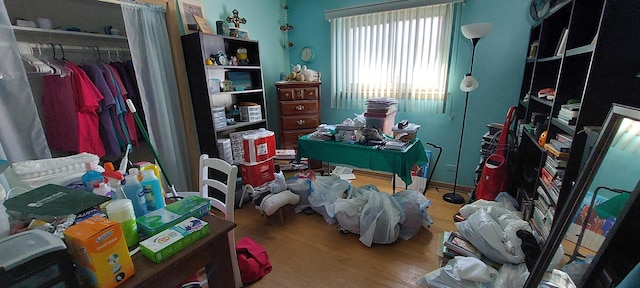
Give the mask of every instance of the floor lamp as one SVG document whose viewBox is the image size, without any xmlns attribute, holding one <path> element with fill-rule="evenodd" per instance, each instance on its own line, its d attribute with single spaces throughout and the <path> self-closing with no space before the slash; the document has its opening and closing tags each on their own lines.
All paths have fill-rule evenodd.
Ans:
<svg viewBox="0 0 640 288">
<path fill-rule="evenodd" d="M 476 78 L 472 76 L 475 51 L 476 46 L 479 40 L 487 34 L 491 28 L 492 24 L 490 23 L 476 23 L 461 26 L 461 31 L 465 38 L 471 40 L 472 44 L 472 50 L 470 70 L 464 77 L 460 85 L 460 89 L 465 93 L 465 103 L 458 151 L 456 168 L 453 191 L 452 193 L 447 193 L 443 195 L 443 199 L 447 202 L 455 204 L 461 204 L 465 202 L 464 198 L 460 195 L 456 193 L 461 153 L 464 133 L 468 103 L 469 93 L 478 88 L 479 84 Z"/>
</svg>

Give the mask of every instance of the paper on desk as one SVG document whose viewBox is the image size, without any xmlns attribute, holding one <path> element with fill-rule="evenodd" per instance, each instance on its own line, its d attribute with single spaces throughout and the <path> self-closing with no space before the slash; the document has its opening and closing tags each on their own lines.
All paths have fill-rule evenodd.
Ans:
<svg viewBox="0 0 640 288">
<path fill-rule="evenodd" d="M 331 171 L 331 175 L 338 176 L 343 180 L 352 180 L 356 179 L 355 175 L 353 173 L 353 169 L 348 167 L 340 166 L 336 166 L 332 172 Z"/>
</svg>

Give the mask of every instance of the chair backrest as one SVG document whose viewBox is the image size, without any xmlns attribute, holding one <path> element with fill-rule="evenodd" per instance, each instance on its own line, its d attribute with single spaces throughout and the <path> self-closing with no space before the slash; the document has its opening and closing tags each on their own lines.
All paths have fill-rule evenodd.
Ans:
<svg viewBox="0 0 640 288">
<path fill-rule="evenodd" d="M 199 183 L 199 189 L 202 197 L 209 199 L 213 207 L 225 214 L 225 220 L 234 221 L 234 209 L 236 182 L 238 169 L 236 165 L 231 165 L 225 161 L 218 158 L 211 158 L 206 154 L 200 155 L 199 168 L 200 172 Z M 209 187 L 210 187 L 224 194 L 224 202 L 208 195 Z M 226 175 L 226 183 L 219 180 L 210 178 L 210 169 L 219 171 L 218 175 Z"/>
</svg>

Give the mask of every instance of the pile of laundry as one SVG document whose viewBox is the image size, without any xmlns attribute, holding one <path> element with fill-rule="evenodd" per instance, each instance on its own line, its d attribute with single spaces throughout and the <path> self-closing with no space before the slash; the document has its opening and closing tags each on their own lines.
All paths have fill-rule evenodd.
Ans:
<svg viewBox="0 0 640 288">
<path fill-rule="evenodd" d="M 359 240 L 365 245 L 369 247 L 373 244 L 389 244 L 397 241 L 398 237 L 407 240 L 417 235 L 422 227 L 429 227 L 433 222 L 427 210 L 431 203 L 422 193 L 414 190 L 404 190 L 391 195 L 387 193 L 379 191 L 377 187 L 370 185 L 363 186 L 356 189 L 348 182 L 336 176 L 318 176 L 309 178 L 293 178 L 286 182 L 290 190 L 300 196 L 300 200 L 294 211 L 299 213 L 309 208 L 322 215 L 327 223 L 332 224 L 338 223 L 340 231 L 360 234 Z"/>
</svg>

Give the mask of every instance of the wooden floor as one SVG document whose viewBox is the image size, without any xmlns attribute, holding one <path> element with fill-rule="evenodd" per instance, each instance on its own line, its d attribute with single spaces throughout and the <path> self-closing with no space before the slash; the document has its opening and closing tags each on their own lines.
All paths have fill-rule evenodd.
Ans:
<svg viewBox="0 0 640 288">
<path fill-rule="evenodd" d="M 402 240 L 389 245 L 380 245 L 374 244 L 369 249 L 358 240 L 359 235 L 340 233 L 335 226 L 327 224 L 319 214 L 310 215 L 296 214 L 291 206 L 285 207 L 285 224 L 281 226 L 276 212 L 269 220 L 269 224 L 265 225 L 258 210 L 249 202 L 235 213 L 237 225 L 235 232 L 237 242 L 246 235 L 265 247 L 269 255 L 273 268 L 271 273 L 248 287 L 330 287 L 334 288 L 345 287 L 416 287 L 415 283 L 418 278 L 439 267 L 437 253 L 441 231 L 456 230 L 452 218 L 461 206 L 442 201 L 442 194 L 451 192 L 441 187 L 439 190 L 429 188 L 426 197 L 433 202 L 428 210 L 435 223 L 429 228 L 423 228 L 417 236 L 406 241 Z M 351 183 L 357 187 L 367 184 L 374 184 L 382 191 L 391 193 L 390 179 L 356 174 L 358 179 Z"/>
</svg>

